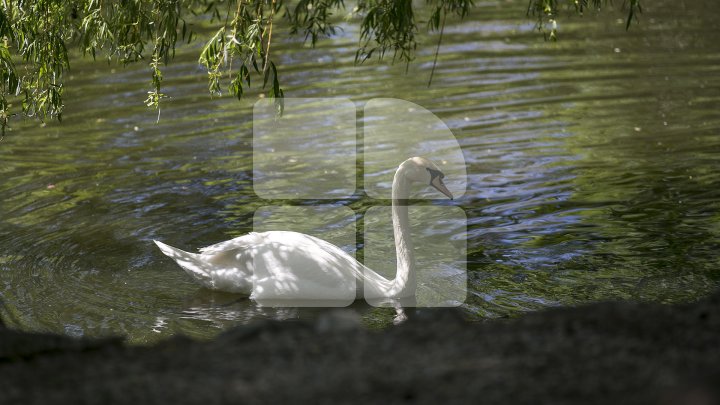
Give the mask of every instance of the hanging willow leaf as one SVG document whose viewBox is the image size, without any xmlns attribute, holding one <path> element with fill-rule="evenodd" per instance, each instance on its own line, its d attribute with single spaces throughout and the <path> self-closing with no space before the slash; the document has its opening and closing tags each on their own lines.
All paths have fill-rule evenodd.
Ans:
<svg viewBox="0 0 720 405">
<path fill-rule="evenodd" d="M 60 119 L 64 106 L 64 75 L 70 67 L 70 45 L 77 46 L 83 55 L 127 64 L 150 59 L 149 67 L 151 79 L 146 104 L 159 110 L 160 104 L 167 96 L 162 93 L 162 69 L 174 58 L 177 40 L 189 43 L 198 37 L 191 22 L 198 20 L 214 25 L 214 31 L 201 50 L 198 61 L 207 71 L 209 93 L 218 95 L 229 86 L 230 93 L 239 99 L 246 94 L 253 74 L 262 79 L 267 95 L 275 99 L 281 112 L 284 94 L 276 66 L 270 59 L 273 24 L 284 24 L 289 32 L 303 35 L 313 46 L 322 39 L 336 34 L 338 16 L 348 14 L 344 0 L 143 0 L 121 1 L 80 0 L 70 1 L 0 1 L 0 126 L 5 130 L 14 104 L 25 114 L 44 121 L 48 116 Z M 428 16 L 427 29 L 433 31 L 442 30 L 444 18 L 465 18 L 473 6 L 473 0 L 355 0 L 349 22 L 359 24 L 359 42 L 354 62 L 361 63 L 371 58 L 381 59 L 391 54 L 393 61 L 408 63 L 416 57 L 419 15 Z M 556 18 L 562 3 L 582 14 L 591 4 L 598 9 L 604 0 L 529 0 L 527 13 L 537 17 L 539 30 Z M 626 30 L 642 11 L 640 0 L 627 0 L 629 7 Z M 438 40 L 435 53 L 440 51 Z"/>
</svg>

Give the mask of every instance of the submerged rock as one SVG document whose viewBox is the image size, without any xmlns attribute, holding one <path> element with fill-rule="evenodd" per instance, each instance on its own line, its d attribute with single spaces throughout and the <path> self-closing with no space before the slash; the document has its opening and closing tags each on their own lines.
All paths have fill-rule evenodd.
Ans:
<svg viewBox="0 0 720 405">
<path fill-rule="evenodd" d="M 346 313 L 334 313 L 315 322 L 293 321 L 288 322 L 262 321 L 228 330 L 208 343 L 179 337 L 148 347 L 125 346 L 115 341 L 94 341 L 0 330 L 0 402 L 24 404 L 74 403 L 83 404 L 166 403 L 180 404 L 329 403 L 386 403 L 579 404 L 716 404 L 720 398 L 715 384 L 720 378 L 720 294 L 691 305 L 675 306 L 629 303 L 602 303 L 576 308 L 562 308 L 533 313 L 514 320 L 467 322 L 456 310 L 420 310 L 404 324 L 381 331 L 362 330 Z M 336 317 L 340 326 L 331 325 Z"/>
</svg>

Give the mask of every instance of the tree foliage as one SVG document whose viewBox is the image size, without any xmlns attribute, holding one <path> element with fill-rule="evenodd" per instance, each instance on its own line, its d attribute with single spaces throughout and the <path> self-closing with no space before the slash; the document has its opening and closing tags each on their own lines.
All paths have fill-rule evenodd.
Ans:
<svg viewBox="0 0 720 405">
<path fill-rule="evenodd" d="M 537 28 L 546 35 L 546 39 L 557 40 L 557 28 L 556 19 L 560 12 L 561 2 L 573 8 L 575 12 L 581 15 L 589 9 L 600 9 L 608 4 L 609 0 L 569 0 L 565 1 L 555 0 L 529 0 L 527 15 L 533 15 L 537 17 Z M 623 0 L 623 7 L 627 6 L 628 10 L 628 15 L 626 23 L 626 30 L 629 28 L 633 18 L 637 19 L 637 13 L 642 11 L 640 0 Z M 550 30 L 546 29 L 548 24 L 550 24 Z"/>
<path fill-rule="evenodd" d="M 283 94 L 278 75 L 278 68 L 272 59 L 271 48 L 274 26 L 284 24 L 291 34 L 302 35 L 314 45 L 322 38 L 335 35 L 338 12 L 348 13 L 344 0 L 82 0 L 72 2 L 57 0 L 3 0 L 0 9 L 0 122 L 3 134 L 11 116 L 19 112 L 14 103 L 20 103 L 19 113 L 42 120 L 51 117 L 62 119 L 64 74 L 70 67 L 69 49 L 78 48 L 83 55 L 111 60 L 126 64 L 145 60 L 149 64 L 152 83 L 145 101 L 148 106 L 158 108 L 166 95 L 162 93 L 162 69 L 173 57 L 178 43 L 194 41 L 196 37 L 188 21 L 206 18 L 218 28 L 202 49 L 198 62 L 207 69 L 210 94 L 221 94 L 225 85 L 230 94 L 241 98 L 253 75 L 260 77 L 269 97 L 275 98 L 280 109 Z M 465 18 L 473 4 L 473 0 L 427 0 L 420 2 L 409 0 L 358 0 L 350 14 L 361 24 L 356 63 L 361 63 L 374 56 L 381 59 L 391 52 L 393 61 L 408 63 L 414 58 L 419 23 L 416 18 L 416 9 L 421 6 L 428 16 L 427 30 L 440 30 L 440 41 L 447 14 Z M 559 10 L 559 0 L 530 0 L 528 13 L 537 16 L 540 30 L 553 21 Z M 587 7 L 600 7 L 600 0 L 565 0 L 581 13 Z M 628 0 L 630 5 L 628 25 L 640 7 L 639 0 Z M 551 28 L 550 37 L 555 39 L 555 28 Z M 224 83 L 223 77 L 230 77 L 229 83 Z"/>
</svg>

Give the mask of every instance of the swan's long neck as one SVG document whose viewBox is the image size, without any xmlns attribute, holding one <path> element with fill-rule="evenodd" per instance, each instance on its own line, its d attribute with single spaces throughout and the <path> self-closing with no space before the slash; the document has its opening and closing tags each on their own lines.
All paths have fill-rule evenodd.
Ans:
<svg viewBox="0 0 720 405">
<path fill-rule="evenodd" d="M 392 282 L 392 294 L 395 296 L 410 296 L 415 294 L 416 286 L 416 281 L 414 269 L 415 264 L 410 229 L 408 214 L 409 183 L 404 174 L 404 167 L 402 166 L 396 171 L 392 186 L 392 218 L 397 260 L 397 270 L 395 279 Z"/>
</svg>

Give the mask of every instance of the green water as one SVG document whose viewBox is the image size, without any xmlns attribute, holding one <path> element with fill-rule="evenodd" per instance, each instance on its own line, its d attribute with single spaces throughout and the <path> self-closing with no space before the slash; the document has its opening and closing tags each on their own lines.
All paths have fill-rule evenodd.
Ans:
<svg viewBox="0 0 720 405">
<path fill-rule="evenodd" d="M 605 299 L 631 299 L 671 303 L 698 299 L 720 285 L 720 12 L 711 1 L 678 2 L 665 0 L 646 5 L 639 24 L 624 31 L 624 13 L 618 10 L 560 19 L 560 42 L 546 43 L 524 16 L 526 1 L 480 2 L 468 20 L 448 25 L 432 87 L 427 86 L 437 36 L 425 36 L 416 61 L 408 67 L 374 63 L 353 67 L 356 27 L 347 26 L 337 39 L 321 42 L 317 49 L 302 48 L 300 40 L 281 38 L 273 47 L 287 97 L 347 97 L 359 106 L 376 97 L 394 97 L 418 103 L 440 117 L 456 135 L 467 161 L 468 188 L 464 198 L 434 204 L 461 207 L 469 224 L 441 230 L 450 237 L 467 239 L 467 260 L 450 261 L 448 272 L 467 267 L 468 281 L 464 311 L 480 318 L 510 316 L 551 306 L 580 304 Z M 264 308 L 233 295 L 202 290 L 151 243 L 154 238 L 190 250 L 252 231 L 254 213 L 268 204 L 252 192 L 252 106 L 257 96 L 252 91 L 245 101 L 208 97 L 204 72 L 196 65 L 199 44 L 178 50 L 178 57 L 165 71 L 165 92 L 171 96 L 160 115 L 143 107 L 151 76 L 143 64 L 125 68 L 78 59 L 72 62 L 63 124 L 14 121 L 13 129 L 0 144 L 0 292 L 4 305 L 0 313 L 4 321 L 17 328 L 89 336 L 119 334 L 136 343 L 149 342 L 177 333 L 206 338 L 227 327 L 260 318 L 287 319 L 316 316 L 322 309 Z M 356 226 L 344 216 L 305 215 L 303 210 L 286 210 L 308 229 L 331 230 Z M 353 307 L 369 325 L 387 325 L 393 313 L 359 304 Z M 361 215 L 375 202 L 356 196 L 333 203 Z M 363 246 L 349 242 L 342 242 L 344 248 L 363 257 Z"/>
</svg>

